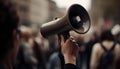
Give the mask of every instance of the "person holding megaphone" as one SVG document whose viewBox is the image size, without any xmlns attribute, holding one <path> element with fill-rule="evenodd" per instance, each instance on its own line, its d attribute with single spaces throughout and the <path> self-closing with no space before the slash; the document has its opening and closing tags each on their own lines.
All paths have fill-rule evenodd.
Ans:
<svg viewBox="0 0 120 69">
<path fill-rule="evenodd" d="M 72 30 L 80 34 L 85 34 L 90 28 L 90 23 L 91 25 L 90 18 L 87 12 L 82 6 L 77 4 L 73 4 L 68 10 L 67 14 L 66 15 L 62 17 L 49 22 L 41 25 L 40 32 L 43 37 L 46 38 L 51 35 L 57 34 L 59 39 L 59 43 L 61 46 L 60 54 L 59 55 L 61 63 L 61 68 L 64 69 L 77 69 L 76 64 L 76 59 L 78 52 L 78 48 L 79 48 L 75 40 L 71 37 L 70 36 L 69 32 Z"/>
</svg>

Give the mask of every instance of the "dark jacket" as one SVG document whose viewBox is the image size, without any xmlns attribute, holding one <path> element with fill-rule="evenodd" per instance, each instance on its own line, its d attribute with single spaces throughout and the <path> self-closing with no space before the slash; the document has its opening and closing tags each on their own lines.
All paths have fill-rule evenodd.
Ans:
<svg viewBox="0 0 120 69">
<path fill-rule="evenodd" d="M 77 67 L 75 65 L 71 64 L 65 64 L 64 67 L 64 69 L 77 69 Z M 1 65 L 0 64 L 0 69 L 7 69 Z"/>
</svg>

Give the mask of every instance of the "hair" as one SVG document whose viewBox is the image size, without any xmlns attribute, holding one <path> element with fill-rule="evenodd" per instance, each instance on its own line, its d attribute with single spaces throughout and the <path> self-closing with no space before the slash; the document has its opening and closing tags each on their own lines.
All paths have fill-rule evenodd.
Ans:
<svg viewBox="0 0 120 69">
<path fill-rule="evenodd" d="M 11 2 L 8 0 L 0 0 L 0 33 L 1 31 L 0 36 L 0 60 L 2 60 L 8 52 L 10 49 L 10 47 L 8 43 L 10 39 L 11 40 L 13 37 L 12 36 L 13 30 L 17 29 L 19 21 L 19 16 L 18 18 L 17 12 L 15 8 L 15 5 Z"/>
<path fill-rule="evenodd" d="M 103 41 L 106 40 L 110 41 L 114 41 L 114 36 L 111 32 L 110 30 L 104 30 L 101 34 L 100 38 L 102 42 Z"/>
</svg>

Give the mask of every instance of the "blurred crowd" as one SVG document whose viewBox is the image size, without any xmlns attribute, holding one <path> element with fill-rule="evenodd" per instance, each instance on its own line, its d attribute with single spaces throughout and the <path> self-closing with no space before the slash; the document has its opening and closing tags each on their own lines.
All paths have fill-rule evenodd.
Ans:
<svg viewBox="0 0 120 69">
<path fill-rule="evenodd" d="M 33 31 L 31 27 L 22 25 L 21 24 L 17 30 L 17 24 L 15 23 L 18 23 L 16 16 L 12 16 L 5 14 L 4 15 L 3 8 L 7 13 L 8 11 L 8 10 L 6 11 L 6 6 L 5 8 L 0 6 L 0 17 L 1 15 L 0 22 L 1 24 L 0 29 L 3 33 L 0 34 L 1 42 L 0 54 L 2 54 L 2 56 L 0 56 L 1 60 L 0 61 L 2 61 L 3 57 L 7 55 L 5 55 L 2 52 L 4 52 L 5 51 L 1 49 L 5 49 L 9 54 L 8 50 L 13 48 L 15 47 L 12 47 L 8 48 L 6 43 L 7 41 L 9 45 L 10 43 L 11 39 L 11 35 L 7 36 L 7 34 L 11 34 L 11 30 L 12 28 L 12 36 L 14 39 L 14 43 L 17 37 L 15 33 L 16 32 L 19 33 L 20 40 L 19 43 L 19 47 L 17 56 L 17 60 L 15 62 L 14 69 L 61 69 L 61 61 L 58 55 L 59 55 L 61 46 L 60 48 L 59 37 L 58 39 L 57 35 L 53 35 L 47 38 L 47 39 L 42 37 L 41 33 L 40 35 L 40 30 L 36 31 Z M 79 54 L 78 52 L 76 63 L 77 69 L 103 69 L 102 66 L 98 66 L 100 62 L 99 61 L 102 54 L 103 52 L 104 54 L 104 48 L 105 50 L 109 50 L 109 49 L 114 51 L 114 60 L 110 66 L 111 66 L 111 68 L 107 68 L 107 67 L 104 69 L 120 69 L 120 48 L 120 29 L 115 33 L 113 35 L 113 31 L 112 28 L 107 29 L 103 28 L 105 29 L 100 29 L 100 31 L 93 31 L 91 34 L 87 35 L 78 34 L 75 32 L 70 32 L 70 34 L 76 41 L 79 47 Z M 14 13 L 12 9 L 12 12 L 11 9 L 7 6 L 7 10 L 8 9 L 10 9 L 10 12 Z M 17 52 L 11 51 L 11 53 L 15 53 Z M 2 36 L 7 37 L 6 38 L 2 38 L 4 37 Z M 6 47 L 2 47 L 2 45 L 4 46 Z M 2 27 L 5 26 L 6 28 Z M 15 45 L 17 42 L 17 40 L 16 41 Z M 15 59 L 16 58 L 11 58 L 13 59 Z M 15 32 L 13 30 L 15 29 Z M 4 17 L 7 16 L 9 17 Z M 4 24 L 7 23 L 9 24 Z M 3 32 L 6 31 L 8 32 Z M 7 38 L 8 37 L 10 37 L 10 38 Z M 0 62 L 1 63 L 2 65 L 2 62 Z M 13 17 L 13 21 L 12 20 Z M 8 18 L 8 22 L 7 20 Z M 10 25 L 10 29 L 9 27 Z M 9 56 L 11 57 L 11 55 Z M 12 24 L 13 23 L 13 26 Z"/>
<path fill-rule="evenodd" d="M 58 55 L 60 51 L 60 45 L 58 40 L 59 40 L 57 36 L 55 35 L 48 37 L 47 39 L 42 37 L 42 34 L 41 36 L 39 29 L 38 32 L 36 32 L 32 31 L 32 28 L 25 26 L 21 26 L 19 27 L 20 31 L 20 44 L 19 44 L 20 46 L 18 55 L 17 60 L 15 67 L 17 69 L 61 69 L 61 65 L 59 56 Z M 99 32 L 95 31 L 92 33 L 88 35 L 87 35 L 88 37 L 86 38 L 86 35 L 84 35 L 78 34 L 72 31 L 72 32 L 69 33 L 74 37 L 77 42 L 79 46 L 79 52 L 76 63 L 77 63 L 77 68 L 80 69 L 94 69 L 90 67 L 92 66 L 91 61 L 94 60 L 100 56 L 93 57 L 92 55 L 92 52 L 94 47 L 97 43 L 101 42 L 102 38 L 102 36 L 105 36 L 106 40 L 111 38 L 115 39 L 111 41 L 114 41 L 119 44 L 120 44 L 120 31 L 119 31 L 115 34 L 112 36 L 111 37 L 107 31 L 106 32 L 108 33 L 103 35 L 102 34 L 105 30 L 105 29 Z M 105 45 L 109 47 L 109 46 L 110 45 L 105 43 Z M 112 35 L 112 30 L 109 29 L 109 30 L 111 33 Z M 87 39 L 89 41 L 84 41 Z M 109 36 L 108 38 L 106 37 Z M 89 40 L 88 38 L 89 36 Z M 97 49 L 96 47 L 95 49 Z"/>
</svg>

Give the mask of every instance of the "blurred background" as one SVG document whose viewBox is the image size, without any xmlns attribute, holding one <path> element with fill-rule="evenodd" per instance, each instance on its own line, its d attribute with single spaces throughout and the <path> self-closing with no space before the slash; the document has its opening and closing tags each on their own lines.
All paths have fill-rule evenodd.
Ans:
<svg viewBox="0 0 120 69">
<path fill-rule="evenodd" d="M 58 45 L 56 36 L 52 36 L 47 39 L 42 38 L 40 34 L 39 35 L 40 26 L 44 23 L 54 20 L 54 18 L 58 17 L 63 17 L 67 12 L 67 10 L 70 6 L 71 5 L 76 3 L 82 5 L 88 12 L 90 16 L 91 22 L 91 27 L 88 33 L 84 34 L 80 34 L 72 33 L 74 36 L 78 38 L 80 47 L 81 47 L 80 54 L 81 52 L 80 58 L 81 56 L 80 63 L 80 68 L 78 69 L 88 69 L 87 66 L 89 66 L 89 58 L 87 62 L 87 60 L 90 56 L 90 54 L 88 50 L 89 48 L 92 49 L 91 46 L 93 46 L 96 41 L 99 40 L 100 32 L 106 29 L 111 29 L 112 33 L 115 35 L 119 42 L 120 40 L 120 0 L 10 0 L 14 2 L 18 5 L 17 8 L 19 13 L 20 19 L 20 29 L 24 31 L 21 32 L 23 32 L 21 38 L 26 38 L 29 35 L 28 41 L 25 43 L 28 43 L 32 49 L 34 53 L 33 56 L 36 52 L 37 54 L 38 55 L 42 53 L 42 54 L 44 57 L 44 58 L 39 59 L 40 61 L 44 59 L 41 64 L 38 60 L 38 57 L 40 58 L 41 56 L 41 55 L 34 59 L 37 59 L 32 63 L 39 63 L 38 67 L 39 66 L 43 63 L 44 63 L 45 64 L 45 68 L 58 69 L 60 69 L 60 66 L 58 57 L 56 55 L 58 51 L 59 46 Z M 33 47 L 37 44 L 35 43 L 36 41 L 39 47 L 41 47 L 40 49 L 35 47 L 35 48 Z M 87 53 L 87 58 L 85 54 L 85 53 Z M 35 66 L 32 67 L 35 69 Z M 22 42 L 23 39 L 21 39 Z M 38 51 L 35 50 L 38 49 Z M 33 41 L 35 40 L 35 42 Z M 32 58 L 31 60 L 33 60 Z M 58 62 L 56 62 L 57 60 Z M 40 50 L 42 51 L 39 51 Z M 41 53 L 38 53 L 39 52 Z"/>
<path fill-rule="evenodd" d="M 52 20 L 57 17 L 61 17 L 65 15 L 67 12 L 67 8 L 68 10 L 69 6 L 75 3 L 82 5 L 89 13 L 91 20 L 92 26 L 91 30 L 93 31 L 100 30 L 102 26 L 102 29 L 108 27 L 106 28 L 113 28 L 113 26 L 117 25 L 118 28 L 120 20 L 119 17 L 120 19 L 120 13 L 119 13 L 120 11 L 119 6 L 120 8 L 119 0 L 108 0 L 110 1 L 106 0 L 102 1 L 103 0 L 70 0 L 72 1 L 68 0 L 63 1 L 65 0 L 33 0 L 35 1 L 31 0 L 12 0 L 18 4 L 18 7 L 19 13 L 21 20 L 21 25 L 25 25 L 30 27 L 34 30 L 39 30 L 39 28 L 41 25 L 42 24 Z M 103 27 L 104 26 L 106 27 Z"/>
</svg>

